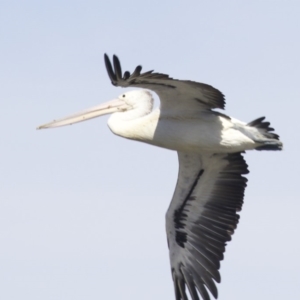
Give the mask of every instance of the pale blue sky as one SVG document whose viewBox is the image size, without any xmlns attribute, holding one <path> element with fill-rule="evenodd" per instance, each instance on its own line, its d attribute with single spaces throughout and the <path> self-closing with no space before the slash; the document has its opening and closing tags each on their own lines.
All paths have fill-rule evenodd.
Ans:
<svg viewBox="0 0 300 300">
<path fill-rule="evenodd" d="M 244 121 L 249 121 L 265 115 L 286 145 L 283 152 L 249 152 L 246 156 L 250 172 L 240 224 L 227 249 L 221 267 L 222 283 L 218 286 L 220 299 L 242 300 L 263 299 L 296 299 L 300 298 L 299 183 L 299 161 L 300 61 L 300 1 L 176 1 L 84 1 L 25 1 L 1 0 L 0 5 L 0 98 L 2 111 L 1 118 L 0 183 L 0 300 L 47 300 L 114 299 L 133 300 L 174 299 L 164 225 L 164 216 L 174 189 L 177 173 L 177 158 L 174 152 L 122 139 L 113 135 L 106 126 L 107 117 L 68 127 L 42 131 L 34 130 L 38 125 L 114 98 L 123 91 L 111 85 L 104 67 L 103 53 L 116 54 L 120 57 L 123 68 L 132 71 L 136 65 L 142 64 L 145 71 L 152 69 L 169 74 L 174 78 L 189 79 L 210 84 L 219 89 L 226 95 L 227 102 L 226 113 Z"/>
</svg>

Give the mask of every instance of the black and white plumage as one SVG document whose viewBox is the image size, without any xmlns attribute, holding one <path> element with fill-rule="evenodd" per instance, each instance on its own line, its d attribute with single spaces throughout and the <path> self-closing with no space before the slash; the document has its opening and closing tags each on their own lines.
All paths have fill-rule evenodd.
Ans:
<svg viewBox="0 0 300 300">
<path fill-rule="evenodd" d="M 141 73 L 141 66 L 137 67 L 131 75 L 127 70 L 123 75 L 118 57 L 113 56 L 113 65 L 105 54 L 105 65 L 112 84 L 116 86 L 145 88 L 157 93 L 161 102 L 160 108 L 153 110 L 153 97 L 147 90 L 132 91 L 122 94 L 118 98 L 69 117 L 40 126 L 39 129 L 56 127 L 91 119 L 107 113 L 113 113 L 108 122 L 110 129 L 116 134 L 123 137 L 178 151 L 179 167 L 178 179 L 173 197 L 166 215 L 166 228 L 171 268 L 176 300 L 187 300 L 189 293 L 192 300 L 210 300 L 209 291 L 216 299 L 218 295 L 216 285 L 221 279 L 219 271 L 226 244 L 230 240 L 239 220 L 238 212 L 241 211 L 247 179 L 243 176 L 249 172 L 242 153 L 246 150 L 281 150 L 282 146 L 279 137 L 262 117 L 247 124 L 212 110 L 216 108 L 224 109 L 225 103 L 223 94 L 212 86 L 191 81 L 173 79 L 164 74 L 149 72 Z"/>
<path fill-rule="evenodd" d="M 165 74 L 157 73 L 153 73 L 153 71 L 149 71 L 141 74 L 142 66 L 137 66 L 131 75 L 127 70 L 122 77 L 121 65 L 118 58 L 114 54 L 113 59 L 114 71 L 107 55 L 105 54 L 104 58 L 107 71 L 113 85 L 124 87 L 136 87 L 145 88 L 156 92 L 160 98 L 161 102 L 161 107 L 167 105 L 168 101 L 169 100 L 173 102 L 171 105 L 176 107 L 184 102 L 185 108 L 187 105 L 192 106 L 199 107 L 199 104 L 206 108 L 216 108 L 225 109 L 225 101 L 224 96 L 220 91 L 209 85 L 192 81 L 184 80 L 177 80 L 172 78 Z M 172 101 L 172 99 L 176 99 L 176 101 Z M 187 103 L 185 103 L 190 100 L 193 100 Z"/>
<path fill-rule="evenodd" d="M 215 283 L 221 281 L 219 270 L 226 244 L 230 239 L 237 226 L 239 219 L 238 211 L 242 208 L 244 192 L 247 180 L 243 175 L 248 173 L 247 165 L 241 153 L 221 154 L 210 154 L 202 155 L 196 154 L 178 153 L 179 161 L 179 174 L 174 196 L 167 214 L 167 231 L 172 275 L 177 299 L 186 299 L 185 284 L 194 300 L 198 300 L 196 287 L 203 299 L 210 299 L 204 286 L 217 298 L 217 290 Z"/>
</svg>

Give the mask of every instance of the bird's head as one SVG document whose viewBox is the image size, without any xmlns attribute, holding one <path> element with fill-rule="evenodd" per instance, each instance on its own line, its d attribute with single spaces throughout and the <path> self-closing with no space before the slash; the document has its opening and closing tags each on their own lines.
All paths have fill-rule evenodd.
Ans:
<svg viewBox="0 0 300 300">
<path fill-rule="evenodd" d="M 81 122 L 107 114 L 120 113 L 124 114 L 124 119 L 132 119 L 136 117 L 140 117 L 147 114 L 151 112 L 153 105 L 153 99 L 151 93 L 145 90 L 134 90 L 122 94 L 117 98 L 107 102 L 70 116 L 39 126 L 37 129 L 42 129 L 58 127 L 67 125 L 71 125 L 75 123 Z M 126 114 L 123 112 L 129 112 Z"/>
<path fill-rule="evenodd" d="M 134 90 L 121 94 L 118 98 L 119 100 L 124 101 L 125 104 L 127 108 L 123 110 L 125 111 L 129 111 L 130 110 L 135 111 L 131 114 L 139 116 L 147 114 L 151 112 L 153 107 L 153 98 L 150 92 L 146 90 Z"/>
</svg>

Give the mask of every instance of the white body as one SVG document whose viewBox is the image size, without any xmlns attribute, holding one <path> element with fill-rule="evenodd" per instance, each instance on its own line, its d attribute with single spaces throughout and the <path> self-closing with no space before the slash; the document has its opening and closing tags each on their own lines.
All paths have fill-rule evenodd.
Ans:
<svg viewBox="0 0 300 300">
<path fill-rule="evenodd" d="M 127 111 L 116 112 L 108 119 L 108 126 L 114 134 L 130 139 L 177 151 L 183 152 L 200 153 L 204 152 L 223 153 L 231 153 L 254 149 L 267 140 L 263 131 L 255 127 L 247 126 L 247 124 L 238 120 L 207 110 L 203 110 L 203 108 L 191 110 L 172 111 L 172 115 L 168 110 L 158 108 L 152 111 L 153 101 L 151 94 L 149 92 L 141 90 L 123 94 L 118 98 L 127 101 L 126 97 L 138 97 L 134 107 Z M 122 95 L 126 95 L 125 99 Z"/>
<path fill-rule="evenodd" d="M 261 135 L 257 129 L 245 126 L 247 125 L 239 121 L 230 119 L 203 111 L 198 113 L 193 116 L 170 116 L 162 114 L 159 108 L 152 112 L 143 116 L 137 114 L 128 119 L 123 112 L 116 113 L 111 116 L 108 122 L 109 127 L 113 133 L 122 137 L 139 141 L 176 151 L 197 153 L 206 152 L 229 153 L 237 152 L 254 149 L 257 145 L 251 137 Z"/>
</svg>

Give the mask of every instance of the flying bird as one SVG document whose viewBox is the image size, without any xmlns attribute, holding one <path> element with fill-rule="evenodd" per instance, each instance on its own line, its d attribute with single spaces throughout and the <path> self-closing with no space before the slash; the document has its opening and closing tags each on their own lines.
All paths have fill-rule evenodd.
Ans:
<svg viewBox="0 0 300 300">
<path fill-rule="evenodd" d="M 248 173 L 248 167 L 243 157 L 244 150 L 282 150 L 282 144 L 278 137 L 263 116 L 248 123 L 237 120 L 213 109 L 224 109 L 225 105 L 224 95 L 217 89 L 209 85 L 192 81 L 174 79 L 165 74 L 150 72 L 141 73 L 142 67 L 138 65 L 132 73 L 126 71 L 123 75 L 118 57 L 113 55 L 113 64 L 105 53 L 104 58 L 109 77 L 113 86 L 143 88 L 121 94 L 118 98 L 74 115 L 42 125 L 38 129 L 58 127 L 83 121 L 106 114 L 112 114 L 108 121 L 108 126 L 113 133 L 122 137 L 177 151 L 179 163 L 178 178 L 173 197 L 166 215 L 166 229 L 172 278 L 173 280 L 176 300 L 195 300 L 210 300 L 210 293 L 217 299 L 218 295 L 216 283 L 220 283 L 220 262 L 223 258 L 226 243 L 230 241 L 239 221 L 239 212 L 242 208 L 247 179 L 243 176 Z M 160 107 L 153 110 L 153 97 L 149 90 L 153 91 L 160 97 Z"/>
</svg>

